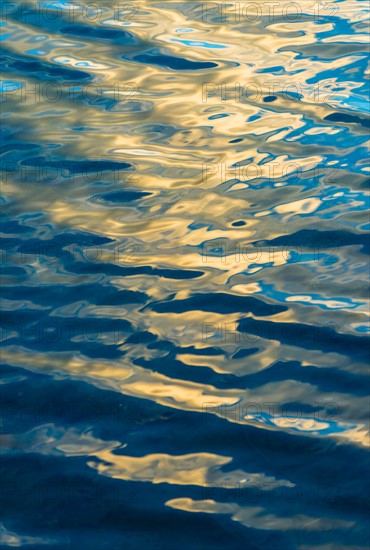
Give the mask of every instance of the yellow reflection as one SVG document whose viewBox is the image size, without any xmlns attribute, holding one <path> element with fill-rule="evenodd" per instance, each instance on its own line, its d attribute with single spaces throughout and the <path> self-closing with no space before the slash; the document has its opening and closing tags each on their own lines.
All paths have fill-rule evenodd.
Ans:
<svg viewBox="0 0 370 550">
<path fill-rule="evenodd" d="M 220 514 L 227 514 L 231 516 L 233 520 L 251 528 L 266 530 L 277 530 L 284 531 L 293 530 L 328 531 L 334 529 L 349 528 L 354 525 L 354 522 L 327 518 L 315 518 L 301 514 L 296 516 L 288 517 L 280 517 L 273 514 L 268 514 L 263 507 L 242 507 L 235 503 L 223 503 L 210 500 L 206 501 L 195 501 L 189 498 L 176 498 L 166 502 L 166 505 L 172 508 L 195 513 L 199 512 Z"/>
</svg>

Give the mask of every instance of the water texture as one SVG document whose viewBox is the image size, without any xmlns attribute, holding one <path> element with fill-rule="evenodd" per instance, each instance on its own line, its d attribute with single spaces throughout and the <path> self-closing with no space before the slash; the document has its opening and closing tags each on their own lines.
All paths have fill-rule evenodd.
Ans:
<svg viewBox="0 0 370 550">
<path fill-rule="evenodd" d="M 368 3 L 363 1 L 223 3 L 135 1 L 126 3 L 69 1 L 2 4 L 1 156 L 2 202 L 2 370 L 1 539 L 4 547 L 98 550 L 106 549 L 365 550 L 369 543 L 369 434 L 368 213 Z"/>
</svg>

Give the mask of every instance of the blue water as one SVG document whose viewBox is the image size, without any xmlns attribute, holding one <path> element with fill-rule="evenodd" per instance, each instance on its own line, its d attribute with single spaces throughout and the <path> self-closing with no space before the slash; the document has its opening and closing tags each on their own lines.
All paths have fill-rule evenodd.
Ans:
<svg viewBox="0 0 370 550">
<path fill-rule="evenodd" d="M 106 549 L 365 550 L 369 543 L 369 426 L 368 187 L 368 4 L 362 1 L 247 3 L 138 1 L 120 4 L 76 2 L 4 3 L 2 7 L 1 155 L 2 201 L 2 339 L 1 538 L 3 548 L 98 550 Z"/>
</svg>

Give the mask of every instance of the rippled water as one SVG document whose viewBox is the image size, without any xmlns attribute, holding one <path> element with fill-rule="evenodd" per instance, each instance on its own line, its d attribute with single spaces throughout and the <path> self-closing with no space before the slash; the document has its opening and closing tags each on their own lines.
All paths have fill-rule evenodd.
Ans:
<svg viewBox="0 0 370 550">
<path fill-rule="evenodd" d="M 82 549 L 194 549 L 365 550 L 368 544 L 369 410 L 367 264 L 369 218 L 366 211 L 368 174 L 367 3 L 361 1 L 229 3 L 172 2 L 88 3 L 78 2 L 3 4 L 2 153 L 1 157 L 3 218 L 2 371 L 3 428 L 2 443 L 3 546 Z"/>
</svg>

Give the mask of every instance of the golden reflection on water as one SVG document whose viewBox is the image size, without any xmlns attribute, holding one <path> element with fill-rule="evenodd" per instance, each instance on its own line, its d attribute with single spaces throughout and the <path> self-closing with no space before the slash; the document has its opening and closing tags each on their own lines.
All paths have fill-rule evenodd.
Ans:
<svg viewBox="0 0 370 550">
<path fill-rule="evenodd" d="M 19 173 L 8 173 L 2 187 L 14 216 L 26 212 L 38 238 L 47 243 L 53 231 L 68 237 L 74 231 L 112 240 L 97 247 L 98 259 L 85 260 L 92 247 L 68 249 L 72 260 L 88 267 L 86 274 L 72 271 L 57 258 L 40 260 L 28 253 L 13 263 L 26 269 L 29 287 L 60 285 L 65 288 L 87 282 L 143 293 L 151 302 L 191 300 L 193 294 L 212 293 L 215 304 L 219 293 L 262 300 L 266 305 L 284 304 L 287 309 L 260 314 L 240 308 L 228 313 L 201 310 L 191 304 L 186 312 L 161 312 L 135 304 L 97 305 L 95 296 L 50 310 L 50 317 L 130 321 L 135 332 L 146 331 L 177 348 L 174 357 L 184 370 L 184 378 L 150 369 L 150 360 L 165 357 L 165 352 L 140 342 L 132 346 L 126 342 L 129 331 L 114 342 L 125 355 L 116 360 L 90 359 L 78 351 L 41 352 L 22 346 L 8 346 L 3 352 L 3 361 L 59 379 L 83 380 L 94 386 L 177 410 L 199 413 L 201 423 L 211 414 L 230 423 L 355 446 L 369 447 L 366 397 L 319 385 L 320 381 L 295 380 L 292 374 L 251 388 L 238 382 L 244 376 L 263 372 L 277 363 L 297 362 L 302 370 L 315 366 L 347 373 L 366 374 L 366 367 L 356 356 L 353 360 L 341 350 L 320 346 L 304 347 L 301 341 L 239 334 L 238 324 L 241 319 L 274 323 L 284 331 L 295 325 L 335 327 L 338 334 L 356 336 L 368 317 L 368 301 L 352 282 L 363 282 L 365 263 L 356 244 L 328 243 L 333 264 L 323 262 L 314 247 L 308 249 L 304 241 L 268 248 L 264 243 L 307 230 L 358 232 L 367 221 L 365 203 L 357 192 L 367 168 L 361 163 L 352 171 L 338 160 L 352 154 L 352 146 L 342 138 L 348 128 L 326 119 L 340 105 L 344 109 L 360 101 L 355 74 L 323 91 L 314 86 L 318 75 L 340 73 L 357 60 L 365 38 L 360 32 L 350 45 L 353 35 L 320 36 L 335 29 L 334 18 L 320 24 L 309 19 L 312 1 L 299 2 L 305 23 L 280 18 L 272 23 L 220 23 L 210 15 L 204 22 L 200 2 L 141 2 L 137 21 L 127 25 L 116 19 L 110 2 L 100 2 L 104 12 L 98 27 L 131 31 L 136 37 L 132 48 L 42 29 L 41 54 L 25 54 L 56 66 L 89 72 L 93 79 L 89 86 L 84 82 L 63 83 L 63 95 L 54 103 L 41 94 L 36 102 L 31 98 L 37 78 L 23 77 L 26 94 L 24 102 L 16 92 L 5 99 L 14 132 L 22 142 L 36 144 L 48 163 L 58 159 L 126 162 L 136 169 L 90 175 L 54 168 L 55 181 L 48 185 L 41 176 L 26 182 Z M 260 485 L 269 482 L 291 487 L 292 482 L 244 469 L 222 470 L 234 457 L 200 451 L 176 456 L 161 452 L 132 457 L 124 442 L 100 440 L 89 433 L 43 426 L 23 439 L 5 435 L 4 447 L 38 453 L 89 457 L 88 465 L 102 475 L 116 479 L 186 486 L 208 484 L 237 483 L 246 479 Z M 179 497 L 167 500 L 166 505 L 177 510 L 227 515 L 244 526 L 267 530 L 326 530 L 352 527 L 354 522 L 306 515 L 278 516 L 261 507 Z M 235 412 L 263 402 L 340 404 L 334 418 L 316 418 L 310 413 L 294 422 L 280 413 L 271 417 Z M 135 54 L 153 49 L 188 61 L 217 64 L 205 70 L 179 70 L 135 59 Z M 7 46 L 13 54 L 23 55 L 39 40 L 41 30 L 31 24 L 10 22 L 7 29 L 14 34 Z M 359 1 L 333 2 L 333 17 L 362 25 L 365 13 Z M 183 273 L 196 270 L 198 278 L 177 278 L 153 272 L 108 273 L 104 268 L 151 268 Z M 147 192 L 136 204 L 104 201 L 103 193 L 125 190 Z M 235 386 L 188 380 L 186 372 L 235 377 Z M 3 301 L 6 310 L 49 308 L 31 301 Z M 316 175 L 323 167 L 337 170 L 335 180 L 325 181 Z M 78 101 L 71 101 L 71 86 L 85 86 L 84 97 Z M 9 545 L 20 545 L 23 541 L 9 530 L 4 533 Z M 354 137 L 366 135 L 363 126 L 349 124 Z M 233 357 L 244 348 L 255 348 L 248 358 Z M 204 337 L 204 326 L 216 326 L 216 335 Z M 227 327 L 228 339 L 217 338 L 218 327 Z M 113 338 L 109 331 L 101 336 L 104 344 L 112 344 Z M 249 88 L 248 97 L 238 98 L 239 86 Z M 206 353 L 212 345 L 221 352 L 212 356 Z M 117 102 L 108 108 L 101 102 L 110 98 Z M 136 364 L 138 358 L 149 361 L 146 367 Z M 77 8 L 76 23 L 85 23 Z M 38 539 L 28 538 L 25 543 L 38 543 Z M 277 95 L 271 104 L 263 99 Z M 220 245 L 222 254 L 210 251 Z"/>
<path fill-rule="evenodd" d="M 267 422 L 249 407 L 264 402 L 273 403 L 306 400 L 311 398 L 313 403 L 315 399 L 332 403 L 340 397 L 330 392 L 330 400 L 314 388 L 296 381 L 288 381 L 277 383 L 271 383 L 253 390 L 220 390 L 209 385 L 171 378 L 145 368 L 127 364 L 125 360 L 113 362 L 92 361 L 82 357 L 68 359 L 60 353 L 51 361 L 42 355 L 33 354 L 31 358 L 20 350 L 13 350 L 12 354 L 5 351 L 4 360 L 12 360 L 13 364 L 27 367 L 33 370 L 56 374 L 61 372 L 76 379 L 87 381 L 101 388 L 112 389 L 129 396 L 149 399 L 167 407 L 201 413 L 200 422 L 207 422 L 206 414 L 214 414 L 225 420 L 270 430 L 283 429 L 289 433 L 309 435 L 315 437 L 328 436 L 340 440 L 348 440 L 353 444 L 369 447 L 369 430 L 364 422 L 353 423 L 354 415 L 366 410 L 367 401 L 366 397 L 353 399 L 340 396 L 343 407 L 343 419 L 338 420 L 338 410 L 335 420 L 326 421 L 309 417 L 303 419 L 296 416 L 289 418 L 275 415 Z"/>
<path fill-rule="evenodd" d="M 286 518 L 267 513 L 263 507 L 240 506 L 235 503 L 220 503 L 213 501 L 194 501 L 188 498 L 179 498 L 171 500 L 166 503 L 168 506 L 190 512 L 194 512 L 230 514 L 233 520 L 239 522 L 248 527 L 259 528 L 267 530 L 311 530 L 328 531 L 339 528 L 351 528 L 354 524 L 353 522 L 340 520 L 321 518 L 316 518 L 304 515 L 290 517 Z"/>
</svg>

